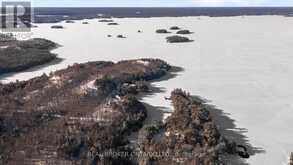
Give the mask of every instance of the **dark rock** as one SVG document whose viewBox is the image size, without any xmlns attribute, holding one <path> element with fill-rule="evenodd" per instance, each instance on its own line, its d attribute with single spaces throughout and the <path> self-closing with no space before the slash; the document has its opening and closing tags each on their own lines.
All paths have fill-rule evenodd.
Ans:
<svg viewBox="0 0 293 165">
<path fill-rule="evenodd" d="M 87 22 L 82 22 L 82 24 L 90 24 Z"/>
<path fill-rule="evenodd" d="M 170 43 L 175 43 L 185 42 L 189 42 L 193 41 L 189 39 L 189 38 L 181 36 L 175 35 L 176 36 L 172 36 L 166 37 L 167 42 Z"/>
<path fill-rule="evenodd" d="M 138 33 L 142 33 L 142 31 L 140 30 L 138 30 Z"/>
<path fill-rule="evenodd" d="M 112 35 L 107 35 L 107 37 L 112 37 Z"/>
<path fill-rule="evenodd" d="M 179 32 L 178 30 L 176 34 L 189 34 L 193 33 L 188 30 L 179 30 Z"/>
</svg>

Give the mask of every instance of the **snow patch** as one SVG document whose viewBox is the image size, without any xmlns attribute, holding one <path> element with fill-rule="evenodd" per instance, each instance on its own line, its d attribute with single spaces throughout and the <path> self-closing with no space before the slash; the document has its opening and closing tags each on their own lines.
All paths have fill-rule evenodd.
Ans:
<svg viewBox="0 0 293 165">
<path fill-rule="evenodd" d="M 150 61 L 140 60 L 135 61 L 140 64 L 143 64 L 145 66 L 149 66 L 150 63 L 148 62 Z"/>
</svg>

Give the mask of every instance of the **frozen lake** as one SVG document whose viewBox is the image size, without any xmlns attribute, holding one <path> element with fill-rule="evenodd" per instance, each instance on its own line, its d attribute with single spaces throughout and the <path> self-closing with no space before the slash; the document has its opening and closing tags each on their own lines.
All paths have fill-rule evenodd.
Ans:
<svg viewBox="0 0 293 165">
<path fill-rule="evenodd" d="M 71 64 L 92 61 L 105 60 L 118 61 L 123 59 L 148 58 L 160 58 L 175 66 L 183 67 L 184 71 L 178 72 L 176 77 L 168 80 L 153 83 L 155 87 L 160 87 L 163 91 L 147 97 L 142 100 L 154 106 L 169 109 L 171 104 L 164 99 L 175 88 L 182 88 L 194 95 L 198 95 L 211 100 L 211 104 L 215 105 L 235 121 L 237 128 L 245 128 L 243 134 L 252 146 L 260 148 L 261 152 L 248 159 L 247 163 L 254 165 L 264 164 L 269 165 L 286 164 L 289 153 L 293 151 L 293 130 L 291 126 L 293 119 L 293 17 L 269 16 L 250 16 L 248 17 L 225 17 L 213 18 L 209 17 L 147 18 L 127 18 L 113 19 L 121 25 L 115 26 L 109 26 L 105 23 L 101 23 L 96 20 L 86 20 L 90 23 L 86 26 L 79 21 L 73 24 L 61 23 L 66 29 L 51 29 L 52 24 L 40 24 L 32 32 L 34 37 L 42 37 L 56 42 L 63 46 L 53 51 L 64 60 L 57 64 L 37 69 L 32 69 L 26 72 L 2 76 L 0 81 L 7 82 L 18 80 L 25 80 L 58 69 L 64 68 Z M 159 28 L 168 28 L 174 25 L 191 30 L 194 34 L 188 35 L 195 42 L 175 44 L 166 43 L 165 37 L 172 34 L 156 34 L 155 30 Z M 123 39 L 115 38 L 119 33 L 128 37 Z M 137 33 L 140 29 L 143 33 Z M 109 33 L 112 37 L 106 37 Z"/>
</svg>

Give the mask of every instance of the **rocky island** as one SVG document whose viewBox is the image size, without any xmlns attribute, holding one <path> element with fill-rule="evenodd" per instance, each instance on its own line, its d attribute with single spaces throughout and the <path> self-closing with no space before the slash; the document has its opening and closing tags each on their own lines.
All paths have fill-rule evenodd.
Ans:
<svg viewBox="0 0 293 165">
<path fill-rule="evenodd" d="M 172 67 L 160 59 L 140 59 L 123 61 L 115 63 L 103 61 L 75 64 L 65 69 L 53 72 L 49 75 L 45 74 L 27 81 L 23 81 L 7 84 L 0 84 L 0 164 L 43 164 L 50 163 L 55 165 L 72 164 L 138 164 L 142 165 L 159 164 L 202 164 L 207 165 L 220 163 L 219 154 L 237 154 L 243 157 L 249 157 L 248 153 L 242 151 L 243 146 L 227 140 L 220 134 L 209 113 L 200 102 L 194 101 L 189 94 L 179 89 L 173 91 L 170 98 L 175 110 L 165 123 L 160 122 L 156 124 L 142 128 L 144 120 L 148 117 L 146 108 L 136 97 L 138 93 L 148 92 L 149 81 L 159 78 L 167 74 Z M 137 146 L 133 146 L 128 139 L 129 135 L 139 130 Z M 157 153 L 161 153 L 158 157 Z"/>
<path fill-rule="evenodd" d="M 191 34 L 193 33 L 188 30 L 180 30 L 175 33 L 177 34 Z"/>
<path fill-rule="evenodd" d="M 106 23 L 114 22 L 114 20 L 110 19 L 102 19 L 97 22 L 108 22 Z"/>
<path fill-rule="evenodd" d="M 169 32 L 165 29 L 158 29 L 157 28 L 156 33 L 171 33 Z"/>
<path fill-rule="evenodd" d="M 167 42 L 170 43 L 177 43 L 185 42 L 189 42 L 193 41 L 189 39 L 189 38 L 177 35 L 172 36 L 166 37 Z"/>
<path fill-rule="evenodd" d="M 179 30 L 181 29 L 177 26 L 173 26 L 169 28 L 171 29 L 169 30 Z"/>
<path fill-rule="evenodd" d="M 129 157 L 110 158 L 104 157 L 105 153 L 110 151 L 117 152 L 132 152 L 127 148 L 128 142 L 126 137 L 130 133 L 139 129 L 147 115 L 144 105 L 133 96 L 140 91 L 147 91 L 146 81 L 152 80 L 164 76 L 171 67 L 163 61 L 155 59 L 140 59 L 138 60 L 121 61 L 117 63 L 109 62 L 90 62 L 82 64 L 76 64 L 65 69 L 54 72 L 49 75 L 43 75 L 27 81 L 22 81 L 14 83 L 0 85 L 0 164 L 45 164 L 49 162 L 54 165 L 73 164 L 128 164 L 132 162 Z"/>
<path fill-rule="evenodd" d="M 30 68 L 34 66 L 41 65 L 49 62 L 57 58 L 56 55 L 50 52 L 53 49 L 57 47 L 57 44 L 51 41 L 45 39 L 37 38 L 21 41 L 17 40 L 12 36 L 2 36 L 2 38 L 0 44 L 0 74 L 11 72 L 15 72 L 24 70 Z"/>
<path fill-rule="evenodd" d="M 110 22 L 110 23 L 107 24 L 109 25 L 119 25 L 119 24 L 114 22 Z"/>
<path fill-rule="evenodd" d="M 53 29 L 61 29 L 65 28 L 61 25 L 54 25 L 50 27 Z"/>
</svg>

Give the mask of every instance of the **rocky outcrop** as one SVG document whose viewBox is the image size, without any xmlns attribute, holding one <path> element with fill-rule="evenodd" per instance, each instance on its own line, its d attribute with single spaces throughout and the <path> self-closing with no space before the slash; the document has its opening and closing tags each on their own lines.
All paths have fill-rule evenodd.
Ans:
<svg viewBox="0 0 293 165">
<path fill-rule="evenodd" d="M 121 61 L 116 63 L 110 62 L 90 62 L 82 64 L 75 64 L 65 69 L 53 72 L 49 75 L 43 75 L 30 80 L 7 84 L 0 84 L 0 164 L 41 164 L 47 162 L 54 164 L 131 164 L 134 162 L 128 157 L 115 157 L 109 153 L 124 153 L 133 152 L 128 146 L 127 138 L 128 134 L 139 129 L 147 115 L 144 105 L 133 96 L 142 91 L 147 91 L 146 81 L 152 80 L 165 75 L 171 67 L 163 61 L 156 59 L 140 59 L 134 60 Z"/>
<path fill-rule="evenodd" d="M 190 95 L 180 89 L 176 89 L 172 93 L 170 98 L 174 107 L 174 111 L 171 116 L 167 118 L 165 123 L 158 123 L 151 126 L 147 126 L 141 131 L 139 136 L 140 150 L 141 153 L 145 153 L 145 156 L 139 160 L 139 164 L 143 165 L 148 164 L 176 164 L 195 165 L 193 164 L 206 165 L 219 164 L 223 163 L 219 158 L 219 154 L 238 154 L 242 157 L 248 155 L 245 147 L 229 141 L 222 136 L 216 126 L 208 110 L 200 103 L 192 99 Z M 245 153 L 242 149 L 246 151 Z"/>
<path fill-rule="evenodd" d="M 19 41 L 10 39 L 5 42 L 1 42 L 0 55 L 0 74 L 11 72 L 15 72 L 24 70 L 32 67 L 38 65 L 44 64 L 49 62 L 57 58 L 55 54 L 50 53 L 51 50 L 57 47 L 57 44 L 51 41 L 45 39 L 35 38 L 36 39 L 32 39 L 23 41 Z"/>
<path fill-rule="evenodd" d="M 87 22 L 82 22 L 82 24 L 90 24 Z"/>
<path fill-rule="evenodd" d="M 167 42 L 170 43 L 177 43 L 186 42 L 190 42 L 193 41 L 186 37 L 175 35 L 173 36 L 166 37 Z"/>
</svg>

